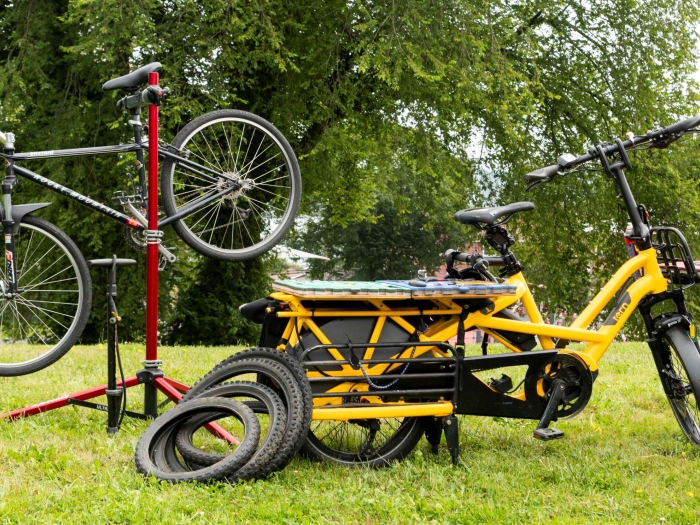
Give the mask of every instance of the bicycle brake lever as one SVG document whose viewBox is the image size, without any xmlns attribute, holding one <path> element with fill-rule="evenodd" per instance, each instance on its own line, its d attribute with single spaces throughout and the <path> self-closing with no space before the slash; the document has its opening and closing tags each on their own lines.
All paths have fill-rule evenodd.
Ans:
<svg viewBox="0 0 700 525">
<path fill-rule="evenodd" d="M 539 186 L 546 183 L 551 182 L 551 178 L 541 180 L 537 181 L 530 185 L 526 187 L 526 191 L 531 191 L 538 187 Z"/>
</svg>

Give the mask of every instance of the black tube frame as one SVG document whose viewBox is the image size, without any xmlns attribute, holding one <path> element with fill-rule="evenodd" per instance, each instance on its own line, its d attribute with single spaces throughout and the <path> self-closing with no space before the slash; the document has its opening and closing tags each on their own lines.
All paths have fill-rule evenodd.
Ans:
<svg viewBox="0 0 700 525">
<path fill-rule="evenodd" d="M 138 230 L 146 229 L 139 222 L 127 215 L 94 200 L 72 189 L 62 185 L 26 168 L 17 165 L 14 161 L 25 160 L 59 158 L 134 152 L 142 156 L 144 151 L 148 151 L 148 145 L 133 143 L 131 144 L 93 147 L 20 153 L 0 153 L 0 157 L 5 158 L 7 163 L 6 178 L 12 178 L 15 173 L 50 190 L 77 201 L 91 209 Z M 173 146 L 167 145 L 167 149 L 159 147 L 159 158 L 169 158 L 200 176 L 214 180 L 218 177 L 228 177 L 223 174 L 185 158 Z M 159 221 L 159 229 L 171 223 L 195 212 L 213 200 L 240 188 L 232 179 L 233 184 L 219 192 L 211 192 L 211 195 L 189 204 L 185 209 L 180 210 L 177 214 Z M 16 180 L 11 180 L 10 184 L 14 187 Z M 143 191 L 144 181 L 140 181 L 140 185 Z"/>
</svg>

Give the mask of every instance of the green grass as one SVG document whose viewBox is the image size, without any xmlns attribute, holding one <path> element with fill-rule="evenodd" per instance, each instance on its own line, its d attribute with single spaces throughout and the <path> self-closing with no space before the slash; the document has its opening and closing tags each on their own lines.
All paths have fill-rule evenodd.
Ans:
<svg viewBox="0 0 700 525">
<path fill-rule="evenodd" d="M 438 456 L 432 456 L 424 439 L 407 461 L 384 470 L 349 470 L 330 464 L 317 464 L 298 458 L 268 481 L 226 485 L 167 484 L 144 478 L 134 469 L 133 450 L 147 423 L 128 419 L 118 436 L 105 435 L 105 414 L 73 406 L 12 423 L 0 422 L 0 523 L 108 523 L 346 523 L 350 524 L 425 523 L 696 523 L 700 521 L 700 451 L 683 439 L 663 394 L 648 351 L 643 343 L 614 344 L 602 362 L 591 403 L 577 418 L 555 424 L 567 433 L 565 439 L 544 444 L 530 437 L 535 422 L 460 416 L 461 454 L 459 466 L 453 467 L 444 446 Z M 55 365 L 36 374 L 18 378 L 0 378 L 0 409 L 5 411 L 99 384 L 104 378 L 104 347 L 77 347 Z M 233 348 L 161 348 L 166 373 L 187 383 L 197 380 Z M 143 349 L 136 345 L 122 345 L 127 373 L 139 368 Z M 140 406 L 142 392 L 137 388 L 129 391 L 131 409 Z"/>
</svg>

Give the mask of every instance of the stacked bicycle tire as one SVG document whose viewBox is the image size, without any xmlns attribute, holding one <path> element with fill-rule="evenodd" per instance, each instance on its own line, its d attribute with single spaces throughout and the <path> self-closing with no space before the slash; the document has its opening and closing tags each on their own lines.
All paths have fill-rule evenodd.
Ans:
<svg viewBox="0 0 700 525">
<path fill-rule="evenodd" d="M 172 482 L 234 481 L 264 478 L 286 466 L 295 456 L 306 440 L 311 419 L 312 405 L 311 389 L 305 372 L 296 359 L 283 352 L 267 348 L 253 348 L 231 356 L 217 365 L 188 391 L 177 406 L 157 418 L 147 429 L 138 442 L 135 456 L 137 469 L 142 473 Z M 234 451 L 227 455 L 211 453 L 197 448 L 193 442 L 194 434 L 204 426 L 225 417 L 234 417 L 243 427 L 243 437 Z M 256 413 L 267 413 L 269 422 L 263 438 Z M 237 379 L 254 374 L 258 381 L 242 381 Z"/>
</svg>

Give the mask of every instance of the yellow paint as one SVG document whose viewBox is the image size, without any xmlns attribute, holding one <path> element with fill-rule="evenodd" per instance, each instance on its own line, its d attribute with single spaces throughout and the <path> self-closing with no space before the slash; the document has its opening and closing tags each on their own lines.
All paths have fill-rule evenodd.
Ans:
<svg viewBox="0 0 700 525">
<path fill-rule="evenodd" d="M 441 402 L 406 404 L 402 403 L 390 404 L 383 406 L 376 406 L 345 408 L 313 408 L 312 420 L 335 420 L 346 421 L 354 419 L 370 419 L 400 417 L 423 417 L 427 416 L 442 417 L 448 416 L 452 414 L 454 410 L 452 402 Z"/>
</svg>

